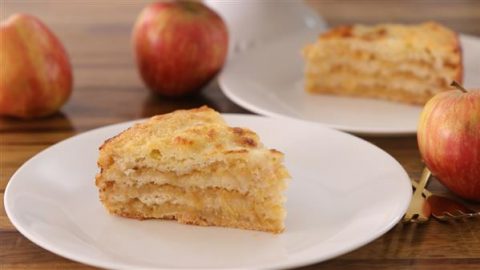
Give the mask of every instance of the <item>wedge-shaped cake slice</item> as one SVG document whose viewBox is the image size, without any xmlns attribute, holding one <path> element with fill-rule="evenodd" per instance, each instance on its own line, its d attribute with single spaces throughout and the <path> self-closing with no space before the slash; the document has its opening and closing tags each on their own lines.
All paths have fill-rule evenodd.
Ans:
<svg viewBox="0 0 480 270">
<path fill-rule="evenodd" d="M 278 233 L 284 231 L 284 220 L 286 213 L 283 206 L 285 199 L 283 194 L 289 174 L 283 164 L 283 154 L 277 150 L 264 148 L 255 132 L 248 129 L 228 126 L 217 112 L 207 107 L 191 110 L 180 110 L 168 114 L 155 116 L 145 122 L 136 125 L 105 142 L 100 148 L 99 166 L 101 171 L 96 178 L 96 184 L 99 189 L 100 199 L 109 212 L 126 217 L 141 219 L 157 218 L 162 219 L 174 219 L 179 222 L 188 224 L 220 226 L 258 230 Z"/>
<path fill-rule="evenodd" d="M 340 26 L 332 29 L 320 35 L 316 42 L 305 47 L 303 53 L 306 61 L 305 78 L 305 88 L 307 92 L 315 93 L 375 98 L 414 104 L 423 104 L 436 94 L 443 91 L 450 90 L 450 84 L 454 79 L 461 83 L 463 76 L 463 70 L 461 46 L 457 34 L 451 30 L 435 22 L 429 22 L 415 25 L 392 24 Z"/>
</svg>

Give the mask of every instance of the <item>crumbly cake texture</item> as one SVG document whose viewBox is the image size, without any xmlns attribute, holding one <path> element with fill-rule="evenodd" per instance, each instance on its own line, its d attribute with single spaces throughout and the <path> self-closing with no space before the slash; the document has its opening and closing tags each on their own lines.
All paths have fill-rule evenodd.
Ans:
<svg viewBox="0 0 480 270">
<path fill-rule="evenodd" d="M 228 126 L 219 113 L 205 106 L 197 109 L 176 111 L 172 113 L 155 116 L 144 122 L 137 124 L 105 142 L 100 148 L 98 163 L 100 170 L 96 177 L 96 183 L 101 201 L 109 212 L 121 216 L 139 219 L 174 219 L 181 223 L 198 225 L 231 227 L 279 233 L 283 231 L 286 212 L 284 208 L 285 197 L 283 193 L 286 188 L 289 175 L 283 164 L 283 154 L 277 150 L 265 148 L 255 133 L 248 129 Z"/>
<path fill-rule="evenodd" d="M 431 98 L 436 93 L 451 89 L 449 86 L 453 79 L 462 83 L 463 75 L 462 55 L 461 48 L 457 34 L 445 27 L 435 22 L 428 22 L 417 25 L 383 24 L 372 26 L 358 25 L 336 27 L 321 35 L 315 43 L 306 46 L 303 50 L 303 55 L 306 61 L 305 78 L 305 91 L 312 93 L 318 93 L 375 98 L 415 104 L 423 104 Z"/>
</svg>

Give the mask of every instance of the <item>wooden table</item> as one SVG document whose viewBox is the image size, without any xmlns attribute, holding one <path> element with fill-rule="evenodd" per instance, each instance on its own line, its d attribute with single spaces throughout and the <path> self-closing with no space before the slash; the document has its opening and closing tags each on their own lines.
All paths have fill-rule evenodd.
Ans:
<svg viewBox="0 0 480 270">
<path fill-rule="evenodd" d="M 61 39 L 69 52 L 74 69 L 75 85 L 73 95 L 61 112 L 49 118 L 27 121 L 1 119 L 0 190 L 2 195 L 0 211 L 0 269 L 86 269 L 90 267 L 57 256 L 35 245 L 20 234 L 7 219 L 3 205 L 3 193 L 10 177 L 25 161 L 40 151 L 59 141 L 87 130 L 109 124 L 145 117 L 178 109 L 195 107 L 206 104 L 222 112 L 249 113 L 230 101 L 221 93 L 216 83 L 212 83 L 199 96 L 181 100 L 166 100 L 150 95 L 140 80 L 133 60 L 130 39 L 132 24 L 140 10 L 148 1 L 36 1 L 6 1 L 1 4 L 1 19 L 19 11 L 33 14 L 41 18 Z M 462 222 L 442 223 L 434 221 L 421 225 L 407 225 L 399 224 L 383 236 L 369 244 L 350 253 L 323 263 L 308 267 L 305 269 L 480 269 L 480 219 Z M 331 25 L 360 22 L 371 23 L 388 21 L 403 22 L 417 22 L 434 19 L 444 23 L 457 31 L 480 36 L 480 1 L 419 0 L 415 1 L 332 1 L 308 1 L 311 5 L 321 13 Z M 363 137 L 367 140 L 387 151 L 403 165 L 411 177 L 418 177 L 422 168 L 415 136 L 395 137 Z"/>
</svg>

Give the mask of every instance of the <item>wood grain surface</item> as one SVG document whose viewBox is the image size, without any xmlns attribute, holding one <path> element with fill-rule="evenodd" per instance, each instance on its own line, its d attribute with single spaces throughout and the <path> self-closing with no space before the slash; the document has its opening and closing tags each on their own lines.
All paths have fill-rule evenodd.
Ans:
<svg viewBox="0 0 480 270">
<path fill-rule="evenodd" d="M 70 56 L 74 70 L 74 91 L 69 101 L 58 114 L 44 119 L 24 121 L 7 118 L 0 119 L 0 224 L 0 269 L 87 269 L 91 267 L 62 258 L 35 245 L 17 231 L 6 216 L 3 204 L 3 193 L 10 177 L 24 162 L 42 150 L 59 141 L 87 130 L 106 125 L 172 111 L 176 109 L 196 107 L 205 104 L 223 112 L 250 113 L 231 102 L 223 95 L 215 81 L 205 88 L 201 94 L 181 100 L 163 99 L 149 94 L 139 78 L 133 59 L 130 36 L 132 25 L 139 12 L 149 1 L 118 1 L 112 0 L 96 1 L 24 0 L 18 1 L 2 1 L 0 7 L 2 20 L 14 13 L 25 12 L 38 16 L 54 31 L 64 44 Z M 480 269 L 480 219 L 466 221 L 443 223 L 435 221 L 420 225 L 398 224 L 382 237 L 363 247 L 340 257 L 318 264 L 310 266 L 304 269 Z M 480 36 L 480 1 L 427 0 L 383 1 L 326 0 L 322 1 L 306 1 L 314 8 L 332 25 L 352 23 L 403 22 L 420 22 L 428 20 L 437 20 L 459 32 Z M 415 136 L 401 137 L 362 137 L 388 152 L 402 164 L 411 177 L 419 177 L 422 167 Z M 443 186 L 434 183 L 435 189 L 444 192 Z"/>
</svg>

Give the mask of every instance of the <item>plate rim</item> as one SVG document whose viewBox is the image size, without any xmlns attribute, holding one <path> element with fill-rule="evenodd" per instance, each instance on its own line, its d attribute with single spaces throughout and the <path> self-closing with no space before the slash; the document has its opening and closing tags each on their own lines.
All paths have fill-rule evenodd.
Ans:
<svg viewBox="0 0 480 270">
<path fill-rule="evenodd" d="M 149 118 L 143 118 L 132 120 L 110 124 L 85 131 L 64 139 L 40 151 L 23 163 L 14 173 L 9 179 L 4 194 L 4 206 L 6 214 L 9 220 L 15 228 L 19 232 L 31 242 L 40 247 L 61 257 L 77 262 L 97 267 L 113 269 L 129 269 L 134 266 L 137 269 L 168 269 L 166 268 L 153 268 L 125 263 L 119 264 L 110 260 L 100 261 L 83 254 L 74 254 L 61 248 L 57 248 L 55 244 L 39 239 L 14 218 L 15 215 L 9 204 L 9 199 L 14 195 L 10 195 L 13 184 L 19 173 L 27 166 L 43 156 L 47 152 L 54 148 L 60 147 L 65 143 L 78 139 L 78 137 L 83 136 L 106 129 L 112 128 L 118 126 L 131 125 L 145 120 Z M 387 232 L 397 224 L 407 209 L 412 196 L 411 192 L 407 192 L 404 197 L 403 206 L 397 215 L 389 220 L 389 222 L 381 225 L 381 229 L 355 242 L 346 248 L 341 248 L 334 252 L 301 260 L 300 262 L 284 260 L 279 263 L 271 263 L 259 267 L 271 269 L 276 268 L 283 268 L 300 267 L 326 261 L 350 252 L 376 240 Z M 312 125 L 311 122 L 297 119 L 286 119 L 284 120 L 297 122 L 301 125 L 308 126 L 315 128 L 323 129 L 329 132 L 333 132 L 341 136 L 345 136 L 350 140 L 354 140 L 358 143 L 363 143 L 368 145 L 377 151 L 379 151 L 394 164 L 404 176 L 405 180 L 404 185 L 410 187 L 409 177 L 403 166 L 392 156 L 384 150 L 370 142 L 351 134 L 322 125 Z M 282 121 L 282 118 L 273 118 L 261 115 L 234 113 L 220 113 L 228 123 L 230 117 L 260 119 L 278 121 Z M 238 269 L 234 267 L 222 268 L 223 269 Z M 210 268 L 213 269 L 219 269 L 221 268 Z"/>
</svg>

